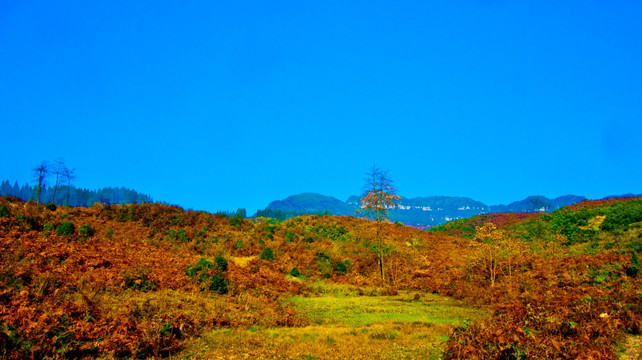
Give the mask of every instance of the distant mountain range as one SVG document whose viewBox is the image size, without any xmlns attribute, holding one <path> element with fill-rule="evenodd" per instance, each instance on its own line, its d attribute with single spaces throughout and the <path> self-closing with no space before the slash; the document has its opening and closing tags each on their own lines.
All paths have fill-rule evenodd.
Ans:
<svg viewBox="0 0 642 360">
<path fill-rule="evenodd" d="M 484 213 L 511 212 L 550 212 L 564 206 L 587 200 L 584 196 L 566 195 L 552 199 L 542 196 L 530 196 L 523 200 L 513 202 L 507 205 L 488 205 L 470 198 L 464 197 L 433 196 L 429 197 L 405 198 L 398 201 L 398 208 L 390 211 L 390 218 L 392 222 L 399 221 L 407 225 L 422 228 L 426 228 L 442 224 L 452 220 L 465 218 Z M 360 208 L 360 196 L 351 196 L 345 202 L 330 196 L 314 193 L 304 193 L 291 196 L 285 199 L 271 202 L 264 210 L 258 212 L 258 214 L 282 214 L 286 215 L 317 214 L 330 212 L 334 215 L 355 215 L 356 210 Z M 626 194 L 617 197 L 631 197 L 636 195 Z"/>
</svg>

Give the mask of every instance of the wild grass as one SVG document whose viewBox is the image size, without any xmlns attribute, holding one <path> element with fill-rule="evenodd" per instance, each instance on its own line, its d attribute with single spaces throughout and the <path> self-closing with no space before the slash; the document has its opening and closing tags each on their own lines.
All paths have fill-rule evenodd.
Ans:
<svg viewBox="0 0 642 360">
<path fill-rule="evenodd" d="M 402 292 L 395 296 L 360 296 L 358 289 L 347 286 L 315 283 L 310 287 L 320 293 L 313 297 L 298 296 L 287 298 L 285 302 L 293 305 L 298 314 L 311 325 L 303 327 L 279 328 L 251 327 L 246 329 L 226 329 L 209 332 L 187 345 L 186 349 L 178 358 L 195 359 L 247 357 L 261 359 L 343 359 L 347 358 L 356 359 L 438 359 L 442 351 L 442 343 L 447 340 L 451 329 L 469 319 L 473 321 L 487 316 L 484 309 L 468 307 L 454 300 L 437 295 L 420 293 L 417 300 L 415 292 Z M 367 289 L 365 293 L 376 293 L 376 289 Z"/>
<path fill-rule="evenodd" d="M 414 300 L 414 293 L 405 292 L 397 296 L 345 296 L 332 294 L 315 297 L 293 297 L 289 299 L 294 305 L 296 310 L 312 323 L 320 325 L 329 324 L 339 324 L 350 327 L 361 327 L 376 324 L 394 324 L 411 323 L 440 324 L 458 324 L 466 318 L 477 318 L 477 312 L 469 307 L 463 306 L 459 303 L 451 299 L 432 294 L 421 294 L 418 300 Z"/>
</svg>

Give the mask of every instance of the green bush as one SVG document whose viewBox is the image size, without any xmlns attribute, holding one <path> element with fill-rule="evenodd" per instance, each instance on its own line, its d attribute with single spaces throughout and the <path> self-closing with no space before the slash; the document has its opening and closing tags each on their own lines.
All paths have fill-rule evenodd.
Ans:
<svg viewBox="0 0 642 360">
<path fill-rule="evenodd" d="M 202 285 L 202 290 L 207 290 L 219 293 L 220 294 L 224 294 L 228 292 L 228 281 L 224 278 L 223 273 L 227 271 L 228 265 L 227 261 L 223 256 L 218 256 L 214 262 L 201 258 L 197 264 L 193 265 L 188 265 L 185 270 L 187 276 L 195 280 Z"/>
<path fill-rule="evenodd" d="M 350 239 L 351 234 L 342 226 L 335 224 L 326 226 L 322 225 L 316 225 L 312 227 L 311 231 L 325 238 L 331 239 L 333 241 L 345 241 Z"/>
<path fill-rule="evenodd" d="M 43 227 L 43 232 L 47 234 L 48 234 L 52 233 L 55 229 L 55 225 L 51 223 L 46 223 Z"/>
<path fill-rule="evenodd" d="M 8 207 L 3 205 L 1 206 L 0 207 L 0 218 L 9 217 L 10 213 Z"/>
<path fill-rule="evenodd" d="M 181 215 L 175 214 L 171 219 L 171 224 L 175 226 L 180 226 L 182 225 L 184 221 Z"/>
<path fill-rule="evenodd" d="M 60 236 L 64 236 L 73 235 L 75 231 L 75 227 L 73 223 L 71 222 L 62 222 L 57 228 L 57 234 Z"/>
<path fill-rule="evenodd" d="M 236 249 L 240 249 L 243 248 L 244 244 L 243 241 L 239 240 L 240 241 L 237 241 L 235 245 Z"/>
<path fill-rule="evenodd" d="M 207 226 L 203 226 L 200 231 L 197 232 L 195 231 L 194 239 L 196 239 L 198 244 L 199 239 L 200 240 L 204 240 L 207 236 L 208 228 Z"/>
<path fill-rule="evenodd" d="M 300 276 L 300 272 L 299 271 L 295 266 L 290 272 L 290 275 L 294 277 L 298 277 Z"/>
<path fill-rule="evenodd" d="M 631 277 L 637 277 L 640 271 L 640 260 L 636 252 L 634 250 L 631 257 L 630 265 L 626 269 L 626 274 Z"/>
<path fill-rule="evenodd" d="M 271 248 L 267 247 L 261 252 L 260 257 L 261 259 L 266 260 L 268 261 L 273 260 L 274 256 L 273 250 Z"/>
<path fill-rule="evenodd" d="M 175 241 L 177 240 L 181 242 L 188 242 L 190 241 L 188 237 L 187 232 L 185 229 L 179 229 L 178 231 L 174 229 L 170 229 L 167 234 L 166 238 Z"/>
<path fill-rule="evenodd" d="M 347 268 L 346 264 L 342 262 L 337 262 L 339 263 L 336 263 L 333 269 L 334 271 L 335 272 L 339 274 L 346 274 L 347 272 Z"/>
<path fill-rule="evenodd" d="M 54 211 L 58 208 L 57 207 L 54 203 L 50 203 L 46 205 L 45 208 L 50 211 Z"/>
<path fill-rule="evenodd" d="M 619 203 L 613 205 L 604 221 L 601 225 L 601 229 L 609 232 L 628 230 L 631 224 L 642 221 L 642 200 L 636 200 Z"/>
<path fill-rule="evenodd" d="M 209 290 L 221 294 L 225 294 L 228 292 L 228 288 L 227 284 L 228 282 L 220 275 L 219 274 L 212 276 L 210 279 Z"/>
<path fill-rule="evenodd" d="M 195 275 L 199 274 L 199 273 L 203 272 L 204 269 L 207 274 L 208 269 L 212 268 L 213 263 L 203 258 L 201 258 L 196 265 L 188 265 L 185 270 L 187 276 L 193 279 L 194 279 Z"/>
<path fill-rule="evenodd" d="M 296 238 L 296 234 L 290 232 L 286 232 L 284 236 L 287 243 L 292 243 Z"/>
<path fill-rule="evenodd" d="M 108 239 L 112 239 L 114 232 L 115 231 L 113 227 L 108 227 L 105 233 L 105 235 Z"/>
<path fill-rule="evenodd" d="M 218 269 L 223 272 L 227 271 L 228 267 L 228 261 L 222 256 L 217 256 L 214 261 L 215 262 Z"/>
<path fill-rule="evenodd" d="M 332 264 L 333 262 L 331 257 L 327 254 L 323 252 L 316 252 L 315 257 L 315 258 L 317 265 L 317 269 L 320 273 L 325 274 L 323 273 L 328 273 L 328 276 L 332 268 Z"/>
<path fill-rule="evenodd" d="M 239 214 L 240 215 L 235 215 L 235 216 L 230 218 L 228 222 L 229 224 L 230 225 L 239 228 L 242 226 L 243 221 L 243 217 Z"/>
<path fill-rule="evenodd" d="M 639 268 L 631 267 L 627 267 L 625 271 L 627 276 L 635 278 L 639 273 L 640 269 Z"/>
<path fill-rule="evenodd" d="M 274 234 L 277 229 L 277 226 L 271 225 L 267 225 L 264 230 L 267 234 L 268 239 L 273 240 L 274 238 Z"/>
<path fill-rule="evenodd" d="M 94 228 L 89 225 L 81 225 L 79 229 L 79 235 L 85 238 L 90 237 L 94 235 Z"/>
</svg>

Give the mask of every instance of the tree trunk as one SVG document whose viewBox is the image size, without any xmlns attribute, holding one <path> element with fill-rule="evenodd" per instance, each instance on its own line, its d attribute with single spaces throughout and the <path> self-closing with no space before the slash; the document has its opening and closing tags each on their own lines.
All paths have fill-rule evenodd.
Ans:
<svg viewBox="0 0 642 360">
<path fill-rule="evenodd" d="M 57 172 L 56 177 L 56 182 L 54 186 L 53 194 L 51 202 L 55 204 L 55 200 L 58 184 L 59 180 L 59 176 Z"/>
<path fill-rule="evenodd" d="M 379 257 L 379 263 L 382 285 L 385 285 L 385 276 L 384 263 L 384 259 L 382 250 L 380 250 Z"/>
<path fill-rule="evenodd" d="M 37 194 L 37 204 L 40 204 L 40 195 L 42 187 L 42 175 L 39 175 L 38 181 Z"/>
</svg>

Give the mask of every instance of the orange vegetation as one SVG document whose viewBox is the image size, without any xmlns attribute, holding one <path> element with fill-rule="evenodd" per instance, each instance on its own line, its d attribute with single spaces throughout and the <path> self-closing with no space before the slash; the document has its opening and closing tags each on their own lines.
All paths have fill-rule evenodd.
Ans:
<svg viewBox="0 0 642 360">
<path fill-rule="evenodd" d="M 380 286 L 381 280 L 373 244 L 377 230 L 373 222 L 352 217 L 304 216 L 281 222 L 263 218 L 251 220 L 184 210 L 176 207 L 154 204 L 112 206 L 97 204 L 90 208 L 59 208 L 52 210 L 12 198 L 0 198 L 0 206 L 7 210 L 0 218 L 0 350 L 5 358 L 40 358 L 45 357 L 88 358 L 104 354 L 120 357 L 166 356 L 180 349 L 186 340 L 212 328 L 261 326 L 269 327 L 306 325 L 304 320 L 282 298 L 307 292 L 308 280 L 319 280 L 362 287 Z M 537 215 L 517 214 L 486 217 L 483 222 L 493 221 L 502 231 L 502 241 L 509 245 L 491 248 L 496 264 L 492 285 L 480 249 L 490 246 L 482 241 L 384 223 L 379 231 L 389 250 L 384 259 L 387 290 L 416 289 L 454 297 L 472 304 L 491 304 L 495 310 L 493 318 L 458 328 L 446 345 L 445 358 L 511 359 L 524 358 L 615 358 L 616 346 L 625 332 L 639 333 L 642 319 L 640 282 L 630 271 L 631 252 L 602 249 L 594 254 L 575 254 L 559 242 L 524 243 L 505 228 Z M 58 233 L 65 222 L 73 223 L 72 234 Z"/>
</svg>

